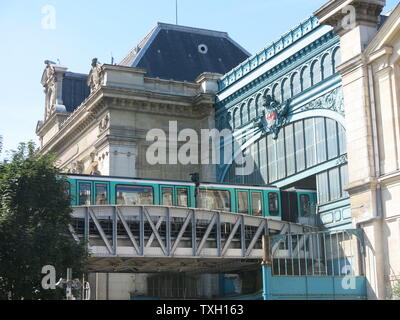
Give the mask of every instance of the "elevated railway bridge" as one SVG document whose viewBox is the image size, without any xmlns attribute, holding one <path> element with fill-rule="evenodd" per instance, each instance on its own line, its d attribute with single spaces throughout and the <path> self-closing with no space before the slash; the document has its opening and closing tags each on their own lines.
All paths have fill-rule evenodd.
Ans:
<svg viewBox="0 0 400 320">
<path fill-rule="evenodd" d="M 262 236 L 269 235 L 299 234 L 316 231 L 315 227 L 282 221 L 276 219 L 200 209 L 162 206 L 124 206 L 110 205 L 108 206 L 83 206 L 73 207 L 73 223 L 70 228 L 76 241 L 86 241 L 90 250 L 89 268 L 90 272 L 134 272 L 138 273 L 167 272 L 230 272 L 260 266 L 263 255 L 262 242 Z"/>
</svg>

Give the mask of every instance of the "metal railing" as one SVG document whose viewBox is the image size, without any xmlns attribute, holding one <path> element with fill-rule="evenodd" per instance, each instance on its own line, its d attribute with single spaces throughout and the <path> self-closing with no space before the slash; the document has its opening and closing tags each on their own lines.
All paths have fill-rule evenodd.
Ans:
<svg viewBox="0 0 400 320">
<path fill-rule="evenodd" d="M 198 209 L 157 206 L 89 206 L 87 207 L 73 207 L 73 223 L 70 228 L 76 241 L 86 240 L 93 257 L 135 257 L 220 258 L 234 258 L 261 259 L 263 253 L 261 239 L 263 235 L 290 232 L 304 232 L 305 226 L 259 217 Z"/>
<path fill-rule="evenodd" d="M 362 274 L 362 266 L 359 253 L 363 253 L 363 245 L 362 234 L 357 230 L 339 230 L 341 231 L 319 232 L 315 232 L 296 234 L 287 234 L 272 236 L 271 241 L 272 273 L 275 276 L 357 276 Z"/>
</svg>

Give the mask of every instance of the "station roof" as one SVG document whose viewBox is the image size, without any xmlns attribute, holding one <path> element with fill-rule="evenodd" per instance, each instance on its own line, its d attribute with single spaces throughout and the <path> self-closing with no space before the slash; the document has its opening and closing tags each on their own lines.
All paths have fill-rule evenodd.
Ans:
<svg viewBox="0 0 400 320">
<path fill-rule="evenodd" d="M 249 57 L 251 55 L 247 51 L 234 41 L 229 36 L 226 32 L 222 32 L 162 23 L 158 23 L 142 41 L 135 47 L 128 54 L 118 65 L 146 69 L 148 77 L 166 79 L 172 79 L 178 81 L 185 81 L 194 82 L 197 77 L 204 72 L 210 72 L 224 74 Z"/>
</svg>

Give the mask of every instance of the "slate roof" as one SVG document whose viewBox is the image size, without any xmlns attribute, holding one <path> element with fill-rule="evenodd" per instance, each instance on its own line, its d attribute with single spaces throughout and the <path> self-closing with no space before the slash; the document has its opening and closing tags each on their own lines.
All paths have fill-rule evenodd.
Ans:
<svg viewBox="0 0 400 320">
<path fill-rule="evenodd" d="M 148 77 L 194 82 L 199 75 L 204 72 L 211 72 L 224 74 L 249 57 L 251 54 L 230 38 L 226 32 L 222 32 L 176 25 L 162 23 L 158 23 L 152 30 L 119 64 L 122 66 L 134 67 L 146 69 Z"/>
</svg>

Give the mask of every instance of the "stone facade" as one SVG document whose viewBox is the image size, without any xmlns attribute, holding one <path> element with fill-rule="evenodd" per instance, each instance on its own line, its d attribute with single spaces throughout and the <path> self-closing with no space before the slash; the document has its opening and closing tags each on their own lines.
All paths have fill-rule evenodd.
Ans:
<svg viewBox="0 0 400 320">
<path fill-rule="evenodd" d="M 392 295 L 392 289 L 400 278 L 400 210 L 398 198 L 400 194 L 400 165 L 399 161 L 400 133 L 399 102 L 400 76 L 399 68 L 400 30 L 400 10 L 399 6 L 388 16 L 384 24 L 378 28 L 382 23 L 380 13 L 386 1 L 352 0 L 350 1 L 331 1 L 315 13 L 323 24 L 333 25 L 341 39 L 342 64 L 338 67 L 342 76 L 345 105 L 349 176 L 349 183 L 347 187 L 351 202 L 353 227 L 363 227 L 366 243 L 366 253 L 364 257 L 365 273 L 368 280 L 368 294 L 371 299 L 389 299 Z M 351 23 L 344 23 L 347 19 Z"/>
<path fill-rule="evenodd" d="M 91 92 L 88 98 L 71 114 L 54 105 L 53 97 L 46 100 L 46 105 L 52 105 L 44 123 L 40 123 L 37 132 L 41 141 L 41 152 L 55 152 L 59 161 L 59 166 L 64 172 L 72 173 L 149 178 L 189 180 L 192 172 L 200 172 L 203 179 L 213 181 L 213 170 L 207 166 L 194 165 L 182 167 L 175 165 L 149 165 L 146 160 L 146 150 L 152 142 L 145 140 L 149 129 L 158 128 L 169 134 L 170 121 L 178 121 L 178 130 L 189 128 L 199 132 L 200 128 L 214 128 L 213 105 L 218 75 L 207 73 L 201 75 L 196 83 L 182 82 L 170 80 L 147 78 L 145 70 L 135 68 L 111 65 L 101 65 L 94 61 L 88 80 Z M 60 68 L 56 65 L 50 65 L 45 72 L 50 68 Z M 66 67 L 59 72 L 65 72 Z"/>
</svg>

